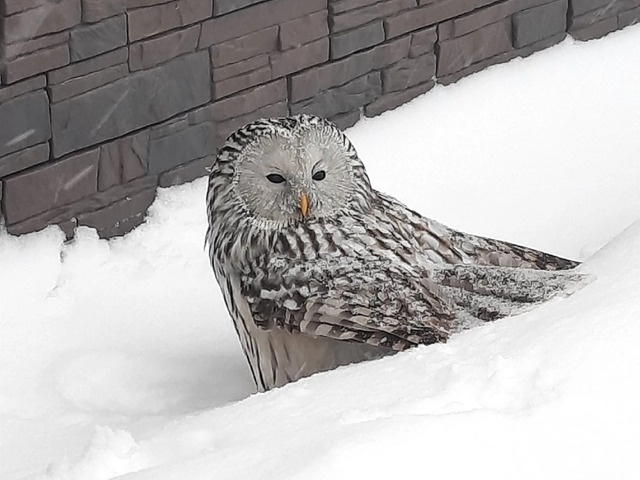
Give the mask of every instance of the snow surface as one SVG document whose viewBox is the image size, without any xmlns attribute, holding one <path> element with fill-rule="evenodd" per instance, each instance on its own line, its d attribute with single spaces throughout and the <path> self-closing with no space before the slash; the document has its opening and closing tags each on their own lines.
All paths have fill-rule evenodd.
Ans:
<svg viewBox="0 0 640 480">
<path fill-rule="evenodd" d="M 459 229 L 520 243 L 586 261 L 580 269 L 598 278 L 568 299 L 557 299 L 535 310 L 457 335 L 448 344 L 422 347 L 393 357 L 320 374 L 265 394 L 257 394 L 203 250 L 206 180 L 160 191 L 145 224 L 125 237 L 102 242 L 91 229 L 81 228 L 75 241 L 66 245 L 58 228 L 16 238 L 0 231 L 0 478 L 10 480 L 26 477 L 51 480 L 162 479 L 255 479 L 398 478 L 421 478 L 566 479 L 639 478 L 640 462 L 640 238 L 640 25 L 579 45 L 571 40 L 529 58 L 492 68 L 447 87 L 439 87 L 409 104 L 378 118 L 362 121 L 348 132 L 368 168 L 373 184 L 423 213 Z"/>
</svg>

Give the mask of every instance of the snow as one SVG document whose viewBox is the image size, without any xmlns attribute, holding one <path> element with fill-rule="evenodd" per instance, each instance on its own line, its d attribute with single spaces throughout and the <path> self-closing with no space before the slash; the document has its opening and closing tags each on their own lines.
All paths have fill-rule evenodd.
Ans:
<svg viewBox="0 0 640 480">
<path fill-rule="evenodd" d="M 162 479 L 295 479 L 416 477 L 518 479 L 566 479 L 637 478 L 640 465 L 636 447 L 640 444 L 640 287 L 640 49 L 640 25 L 595 41 L 575 44 L 572 40 L 529 58 L 494 67 L 447 87 L 438 87 L 407 105 L 354 126 L 348 133 L 365 162 L 374 185 L 430 217 L 463 230 L 520 243 L 586 261 L 580 268 L 597 279 L 567 299 L 556 299 L 530 312 L 460 334 L 446 344 L 418 348 L 397 356 L 320 374 L 265 394 L 257 394 L 204 252 L 206 180 L 160 191 L 145 224 L 123 238 L 105 241 L 84 227 L 69 245 L 56 227 L 17 238 L 0 233 L 0 479 L 30 478 L 53 480 Z"/>
</svg>

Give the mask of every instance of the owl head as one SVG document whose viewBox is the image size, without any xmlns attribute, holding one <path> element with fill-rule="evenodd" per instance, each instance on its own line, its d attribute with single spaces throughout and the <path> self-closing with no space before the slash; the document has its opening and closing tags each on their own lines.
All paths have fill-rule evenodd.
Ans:
<svg viewBox="0 0 640 480">
<path fill-rule="evenodd" d="M 368 208 L 371 188 L 365 169 L 350 141 L 333 123 L 318 117 L 307 115 L 299 115 L 291 117 L 258 120 L 243 127 L 232 134 L 220 151 L 212 168 L 209 189 L 210 218 L 217 216 L 229 207 L 237 209 L 264 228 L 276 229 L 296 223 L 331 217 L 343 209 L 362 210 Z"/>
</svg>

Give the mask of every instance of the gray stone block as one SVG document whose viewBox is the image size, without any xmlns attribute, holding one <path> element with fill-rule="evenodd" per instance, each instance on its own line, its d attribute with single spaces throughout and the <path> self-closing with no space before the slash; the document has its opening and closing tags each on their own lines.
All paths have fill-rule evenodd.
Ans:
<svg viewBox="0 0 640 480">
<path fill-rule="evenodd" d="M 46 141 L 51 137 L 49 114 L 49 105 L 46 93 L 41 90 L 0 103 L 0 141 L 0 157 Z"/>
<path fill-rule="evenodd" d="M 286 101 L 282 101 L 271 105 L 265 105 L 252 112 L 223 121 L 216 124 L 216 146 L 222 146 L 229 135 L 237 129 L 251 122 L 260 118 L 282 117 L 289 115 L 289 108 Z"/>
<path fill-rule="evenodd" d="M 155 126 L 150 129 L 149 132 L 150 139 L 155 139 L 163 137 L 174 134 L 187 128 L 190 124 L 188 117 L 188 114 L 184 114 L 177 117 L 171 119 L 161 124 Z"/>
<path fill-rule="evenodd" d="M 100 147 L 100 152 L 98 178 L 98 187 L 99 191 L 104 191 L 114 186 L 126 183 L 146 174 L 148 166 L 149 144 L 149 131 L 147 130 L 137 134 L 124 137 L 105 144 Z"/>
<path fill-rule="evenodd" d="M 425 93 L 435 86 L 433 81 L 429 81 L 427 82 L 402 91 L 384 94 L 364 108 L 364 112 L 367 117 L 371 117 L 379 115 L 385 111 L 394 109 Z"/>
<path fill-rule="evenodd" d="M 362 7 L 376 3 L 381 0 L 332 0 L 329 4 L 329 8 L 334 15 L 340 13 Z"/>
<path fill-rule="evenodd" d="M 282 79 L 256 87 L 250 90 L 216 102 L 206 108 L 202 113 L 201 118 L 206 121 L 210 120 L 216 122 L 218 122 L 242 116 L 258 110 L 269 105 L 274 104 L 287 99 L 287 84 L 286 79 Z"/>
<path fill-rule="evenodd" d="M 360 120 L 361 116 L 360 108 L 352 112 L 344 113 L 335 116 L 330 119 L 337 126 L 342 130 L 346 130 L 354 125 Z"/>
<path fill-rule="evenodd" d="M 619 23 L 619 28 L 622 28 L 639 23 L 640 23 L 640 7 L 620 13 L 618 17 Z"/>
<path fill-rule="evenodd" d="M 165 4 L 176 0 L 124 0 L 125 4 L 125 10 L 132 10 L 138 8 L 147 7 L 161 4 Z"/>
<path fill-rule="evenodd" d="M 124 13 L 126 9 L 125 0 L 82 0 L 82 18 L 83 22 L 93 23 L 109 17 Z"/>
<path fill-rule="evenodd" d="M 163 173 L 159 178 L 159 187 L 167 187 L 186 183 L 209 174 L 208 170 L 214 162 L 215 156 L 212 155 L 187 163 L 167 172 Z"/>
<path fill-rule="evenodd" d="M 0 13 L 1 13 L 7 16 L 27 10 L 32 9 L 36 7 L 44 5 L 51 0 L 2 0 L 0 3 Z"/>
<path fill-rule="evenodd" d="M 208 122 L 188 127 L 174 134 L 151 140 L 149 148 L 149 162 L 148 169 L 150 174 L 158 174 L 172 169 L 188 162 L 214 154 L 216 149 L 214 143 L 215 138 L 212 124 Z"/>
<path fill-rule="evenodd" d="M 379 72 L 371 72 L 364 76 L 351 81 L 344 85 L 326 90 L 318 94 L 314 98 L 290 105 L 292 114 L 307 113 L 329 118 L 333 117 L 339 114 L 352 111 L 365 105 L 373 101 L 381 95 L 382 91 L 382 84 Z"/>
<path fill-rule="evenodd" d="M 618 21 L 616 16 L 611 16 L 613 17 L 606 18 L 583 28 L 577 29 L 572 28 L 570 31 L 571 36 L 577 40 L 584 41 L 602 37 L 618 29 Z"/>
<path fill-rule="evenodd" d="M 37 168 L 4 179 L 4 198 L 5 216 L 8 224 L 16 223 L 44 212 L 66 204 L 72 203 L 97 191 L 98 149 L 72 156 L 56 162 L 45 164 Z"/>
<path fill-rule="evenodd" d="M 475 63 L 507 51 L 511 49 L 511 28 L 510 21 L 506 20 L 501 22 L 487 26 L 464 36 L 450 40 L 439 42 L 439 52 L 437 70 L 438 77 L 444 76 L 466 68 Z"/>
<path fill-rule="evenodd" d="M 337 34 L 331 36 L 331 58 L 336 59 L 344 57 L 354 52 L 362 50 L 372 46 L 377 45 L 383 42 L 385 38 L 385 34 L 382 21 L 378 21 L 356 29 Z"/>
<path fill-rule="evenodd" d="M 58 1 L 48 1 L 35 8 L 13 15 L 1 18 L 1 26 L 0 30 L 4 30 L 4 42 L 11 43 L 65 30 L 79 24 L 81 20 L 81 9 L 80 0 L 60 0 Z"/>
<path fill-rule="evenodd" d="M 513 17 L 513 37 L 514 45 L 517 49 L 557 34 L 566 30 L 567 0 L 561 0 L 553 3 L 540 6 L 517 13 Z"/>
<path fill-rule="evenodd" d="M 571 10 L 573 16 L 579 16 L 584 14 L 603 7 L 608 7 L 610 8 L 613 4 L 618 3 L 618 0 L 571 0 Z"/>
<path fill-rule="evenodd" d="M 214 67 L 222 66 L 228 64 L 234 63 L 263 54 L 276 51 L 278 47 L 278 26 L 274 26 L 211 46 L 211 60 Z"/>
<path fill-rule="evenodd" d="M 184 54 L 194 52 L 196 49 L 200 32 L 200 25 L 195 25 L 186 29 L 173 32 L 166 35 L 145 41 L 134 43 L 129 46 L 129 66 L 132 72 L 153 67 Z"/>
<path fill-rule="evenodd" d="M 50 47 L 62 44 L 67 42 L 69 38 L 69 33 L 66 31 L 64 32 L 38 37 L 35 39 L 23 41 L 16 43 L 7 45 L 3 45 L 4 49 L 4 57 L 7 61 L 17 57 L 26 55 L 33 52 Z"/>
<path fill-rule="evenodd" d="M 203 23 L 201 37 L 199 43 L 199 48 L 207 47 L 233 38 L 240 37 L 259 30 L 305 16 L 318 11 L 326 9 L 327 0 L 272 0 L 268 2 L 263 2 L 251 7 L 230 13 L 223 16 L 214 18 Z"/>
<path fill-rule="evenodd" d="M 256 57 L 220 67 L 212 68 L 214 82 L 216 82 L 238 76 L 261 68 L 269 65 L 269 55 L 264 55 Z"/>
<path fill-rule="evenodd" d="M 214 93 L 215 99 L 218 99 L 226 97 L 234 93 L 245 90 L 251 87 L 269 82 L 272 78 L 272 73 L 271 66 L 267 65 L 256 70 L 238 76 L 215 82 L 214 87 Z"/>
<path fill-rule="evenodd" d="M 281 50 L 285 50 L 301 46 L 328 35 L 329 31 L 326 9 L 282 24 L 281 23 L 279 31 L 280 46 Z"/>
<path fill-rule="evenodd" d="M 145 126 L 160 122 L 175 115 L 208 102 L 211 97 L 209 63 L 206 52 L 200 52 L 177 58 L 159 67 L 134 74 L 103 87 L 73 98 L 52 105 L 51 112 L 53 127 L 53 147 L 54 157 L 58 157 L 72 151 L 118 137 Z"/>
<path fill-rule="evenodd" d="M 401 60 L 401 61 L 383 70 L 382 74 L 383 84 L 383 91 L 386 93 L 403 90 L 431 80 L 435 77 L 436 69 L 436 57 L 432 52 L 419 57 Z"/>
<path fill-rule="evenodd" d="M 212 13 L 212 0 L 177 0 L 170 3 L 157 5 L 138 9 L 127 12 L 129 33 L 129 41 L 132 42 L 156 35 L 163 32 L 193 24 L 211 17 Z"/>
<path fill-rule="evenodd" d="M 214 3 L 213 15 L 216 16 L 223 15 L 246 7 L 263 1 L 265 0 L 216 0 Z"/>
<path fill-rule="evenodd" d="M 433 51 L 437 38 L 437 32 L 436 27 L 431 27 L 426 29 L 416 32 L 411 35 L 411 42 L 409 54 L 410 57 L 417 57 Z"/>
<path fill-rule="evenodd" d="M 63 100 L 85 93 L 101 86 L 106 85 L 127 76 L 129 72 L 126 64 L 120 64 L 97 71 L 81 77 L 76 77 L 61 83 L 52 85 L 48 88 L 49 96 L 51 103 L 56 103 Z"/>
<path fill-rule="evenodd" d="M 332 32 L 341 32 L 345 30 L 349 30 L 376 20 L 380 20 L 403 11 L 416 7 L 416 0 L 385 0 L 358 9 L 349 11 L 342 14 L 333 15 L 330 22 Z"/>
<path fill-rule="evenodd" d="M 70 34 L 70 50 L 72 62 L 79 61 L 113 50 L 127 44 L 127 28 L 126 15 L 121 15 L 109 18 L 96 23 L 78 27 L 72 30 Z"/>
<path fill-rule="evenodd" d="M 21 150 L 0 158 L 0 178 L 4 177 L 9 175 L 26 169 L 49 160 L 49 143 L 43 143 L 38 145 Z"/>
<path fill-rule="evenodd" d="M 43 74 L 8 86 L 0 86 L 0 105 L 10 99 L 15 98 L 29 92 L 44 88 L 46 85 L 46 78 Z"/>
<path fill-rule="evenodd" d="M 367 51 L 355 54 L 338 61 L 316 67 L 292 76 L 290 81 L 291 88 L 290 101 L 295 102 L 311 97 L 331 87 L 344 84 L 373 70 L 383 68 L 394 63 L 408 56 L 411 37 L 407 36 L 391 42 L 377 46 Z"/>
<path fill-rule="evenodd" d="M 272 77 L 277 78 L 297 72 L 315 65 L 323 63 L 329 59 L 329 40 L 327 36 L 318 40 L 300 47 L 271 55 Z"/>
<path fill-rule="evenodd" d="M 72 64 L 63 68 L 47 72 L 47 76 L 49 85 L 61 83 L 70 79 L 82 76 L 116 65 L 126 63 L 128 58 L 128 49 L 124 47 L 117 50 L 80 62 Z"/>
<path fill-rule="evenodd" d="M 64 44 L 37 51 L 32 53 L 6 62 L 4 66 L 4 79 L 5 83 L 12 83 L 68 64 L 70 63 L 68 44 Z"/>
</svg>

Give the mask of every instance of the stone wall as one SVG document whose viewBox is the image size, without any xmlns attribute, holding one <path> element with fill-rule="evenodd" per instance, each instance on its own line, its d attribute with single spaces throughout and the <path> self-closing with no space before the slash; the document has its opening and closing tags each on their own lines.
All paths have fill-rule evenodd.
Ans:
<svg viewBox="0 0 640 480">
<path fill-rule="evenodd" d="M 0 196 L 6 230 L 16 235 L 58 223 L 70 236 L 77 225 L 94 226 L 103 238 L 123 234 L 140 223 L 159 186 L 169 186 L 205 175 L 218 147 L 232 130 L 255 118 L 308 112 L 328 117 L 344 128 L 354 124 L 362 115 L 373 116 L 397 106 L 431 89 L 436 82 L 446 84 L 487 66 L 540 50 L 563 40 L 567 31 L 579 39 L 595 38 L 640 19 L 640 0 L 104 0 L 0 0 Z"/>
</svg>

